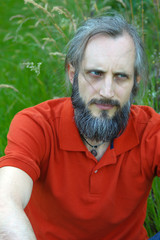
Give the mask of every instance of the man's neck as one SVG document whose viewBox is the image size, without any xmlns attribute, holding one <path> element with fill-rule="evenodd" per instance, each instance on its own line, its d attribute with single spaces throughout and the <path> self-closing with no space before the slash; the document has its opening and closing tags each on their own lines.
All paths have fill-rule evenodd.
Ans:
<svg viewBox="0 0 160 240">
<path fill-rule="evenodd" d="M 97 155 L 95 157 L 98 161 L 100 160 L 106 151 L 110 143 L 111 142 L 106 142 L 102 143 L 104 142 L 99 142 L 93 141 L 89 139 L 85 139 L 85 141 L 83 137 L 82 139 L 83 141 L 88 150 L 92 153 L 92 150 L 94 150 L 93 153 L 95 150 Z M 95 148 L 96 147 L 91 147 L 94 146 L 98 146 Z M 91 146 L 89 145 L 93 145 Z"/>
</svg>

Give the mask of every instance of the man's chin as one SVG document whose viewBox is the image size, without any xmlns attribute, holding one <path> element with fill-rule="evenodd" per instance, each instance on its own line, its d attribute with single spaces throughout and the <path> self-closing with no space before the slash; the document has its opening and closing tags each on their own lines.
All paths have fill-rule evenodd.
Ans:
<svg viewBox="0 0 160 240">
<path fill-rule="evenodd" d="M 115 115 L 117 111 L 115 108 L 113 111 L 113 108 L 111 112 L 111 110 L 103 110 L 95 111 L 91 110 L 93 111 L 90 110 L 91 115 L 95 118 L 112 119 Z"/>
</svg>

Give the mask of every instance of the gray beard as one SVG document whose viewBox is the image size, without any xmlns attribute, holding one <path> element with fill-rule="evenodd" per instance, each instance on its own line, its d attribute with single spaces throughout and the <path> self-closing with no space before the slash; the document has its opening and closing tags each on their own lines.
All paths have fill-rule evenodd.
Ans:
<svg viewBox="0 0 160 240">
<path fill-rule="evenodd" d="M 75 122 L 80 134 L 84 136 L 84 137 L 88 139 L 98 141 L 96 142 L 102 141 L 106 142 L 111 141 L 122 134 L 126 127 L 128 122 L 132 97 L 132 92 L 131 95 L 130 100 L 121 108 L 119 101 L 107 99 L 96 100 L 98 99 L 93 99 L 86 105 L 79 93 L 78 82 L 78 74 L 75 74 L 72 91 L 72 95 L 71 97 L 72 103 L 74 110 L 74 116 Z M 100 117 L 94 117 L 88 107 L 91 104 L 95 104 L 93 103 L 104 104 L 109 104 L 117 107 L 117 110 L 112 118 L 109 117 L 107 111 L 103 110 L 102 111 Z"/>
</svg>

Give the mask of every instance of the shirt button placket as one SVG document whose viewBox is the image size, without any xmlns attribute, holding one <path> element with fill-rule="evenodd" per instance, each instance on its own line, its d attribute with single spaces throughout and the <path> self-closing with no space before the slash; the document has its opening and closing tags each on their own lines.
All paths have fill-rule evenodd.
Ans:
<svg viewBox="0 0 160 240">
<path fill-rule="evenodd" d="M 100 171 L 97 169 L 95 171 L 94 169 L 90 177 L 90 193 L 97 194 L 101 193 L 101 180 L 102 176 Z"/>
</svg>

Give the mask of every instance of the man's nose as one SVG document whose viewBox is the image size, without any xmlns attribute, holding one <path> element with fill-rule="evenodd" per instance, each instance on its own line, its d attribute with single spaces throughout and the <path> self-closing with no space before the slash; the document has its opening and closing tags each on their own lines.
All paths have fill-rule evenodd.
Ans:
<svg viewBox="0 0 160 240">
<path fill-rule="evenodd" d="M 106 98 L 110 98 L 114 97 L 114 88 L 113 84 L 114 85 L 113 81 L 112 76 L 106 76 L 104 80 L 103 81 L 103 82 L 102 86 L 100 90 L 100 94 L 101 96 Z"/>
</svg>

